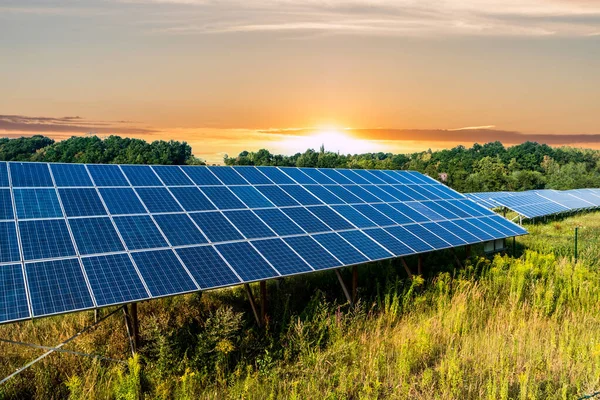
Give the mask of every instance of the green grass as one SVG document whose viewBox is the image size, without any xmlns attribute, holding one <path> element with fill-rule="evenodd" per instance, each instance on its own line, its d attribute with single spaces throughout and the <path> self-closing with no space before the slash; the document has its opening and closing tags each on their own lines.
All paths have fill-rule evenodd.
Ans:
<svg viewBox="0 0 600 400">
<path fill-rule="evenodd" d="M 346 304 L 333 272 L 325 272 L 269 283 L 270 319 L 267 328 L 261 331 L 255 325 L 242 288 L 235 288 L 141 303 L 139 307 L 142 338 L 140 356 L 130 360 L 128 366 L 57 353 L 0 387 L 0 398 L 34 398 L 201 399 L 205 398 L 256 399 L 348 399 L 412 398 L 421 399 L 571 399 L 600 389 L 600 272 L 597 265 L 600 254 L 600 214 L 596 213 L 526 225 L 531 235 L 517 239 L 518 258 L 496 256 L 491 259 L 475 256 L 463 269 L 455 270 L 450 253 L 440 251 L 425 258 L 426 275 L 410 281 L 397 261 L 366 265 L 359 269 L 360 302 L 353 310 Z M 92 313 L 81 313 L 0 327 L 0 337 L 45 344 L 57 343 L 93 321 Z M 116 315 L 66 348 L 123 359 L 128 357 L 128 344 L 121 314 Z M 37 350 L 0 343 L 0 371 L 3 376 L 41 353 Z M 573 227 L 581 225 L 578 262 L 573 261 Z"/>
</svg>

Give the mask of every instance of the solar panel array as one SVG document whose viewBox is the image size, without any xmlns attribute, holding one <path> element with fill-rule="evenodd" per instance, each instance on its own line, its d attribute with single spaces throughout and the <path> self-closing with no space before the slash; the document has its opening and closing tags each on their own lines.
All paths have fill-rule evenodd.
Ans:
<svg viewBox="0 0 600 400">
<path fill-rule="evenodd" d="M 132 302 L 391 258 L 525 234 L 522 228 L 498 216 L 429 177 L 411 171 L 351 170 L 263 167 L 229 167 L 63 164 L 2 162 L 0 169 L 0 323 Z"/>
<path fill-rule="evenodd" d="M 594 209 L 600 207 L 600 189 L 579 189 L 562 191 L 552 190 L 536 190 L 521 192 L 508 192 L 472 193 L 465 195 L 481 205 L 490 209 L 501 207 L 505 207 L 527 218 L 532 218 L 567 212 Z"/>
</svg>

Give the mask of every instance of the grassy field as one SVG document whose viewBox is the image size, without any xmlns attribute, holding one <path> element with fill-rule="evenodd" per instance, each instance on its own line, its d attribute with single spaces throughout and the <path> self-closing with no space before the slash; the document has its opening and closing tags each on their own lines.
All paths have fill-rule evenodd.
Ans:
<svg viewBox="0 0 600 400">
<path fill-rule="evenodd" d="M 450 252 L 439 252 L 425 257 L 425 276 L 409 280 L 398 260 L 359 267 L 360 302 L 354 309 L 344 303 L 344 297 L 332 271 L 269 283 L 270 320 L 265 330 L 256 327 L 243 290 L 236 288 L 142 303 L 139 307 L 142 339 L 141 352 L 126 365 L 65 354 L 54 354 L 0 387 L 0 398 L 49 398 L 186 399 L 208 398 L 255 399 L 378 399 L 382 398 L 451 399 L 571 399 L 600 390 L 600 212 L 526 225 L 531 235 L 517 239 L 517 256 L 473 257 L 464 268 L 456 269 Z M 93 321 L 93 313 L 81 313 L 0 327 L 0 337 L 49 345 L 58 343 Z M 120 312 L 65 348 L 121 359 L 128 358 L 128 341 Z M 0 375 L 5 376 L 43 351 L 0 343 Z M 578 262 L 573 261 L 573 227 L 580 226 Z"/>
</svg>

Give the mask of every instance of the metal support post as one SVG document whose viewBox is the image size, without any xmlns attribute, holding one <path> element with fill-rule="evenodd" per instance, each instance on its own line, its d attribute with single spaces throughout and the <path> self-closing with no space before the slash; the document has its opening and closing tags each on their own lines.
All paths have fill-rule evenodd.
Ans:
<svg viewBox="0 0 600 400">
<path fill-rule="evenodd" d="M 137 303 L 131 303 L 130 306 L 131 307 L 130 312 L 131 321 L 132 329 L 132 334 L 133 338 L 134 348 L 136 352 L 139 348 L 140 341 L 139 338 L 139 331 L 138 312 Z"/>
<path fill-rule="evenodd" d="M 128 305 L 123 305 L 122 309 L 123 309 L 124 316 L 126 328 L 129 340 L 130 347 L 132 355 L 132 356 L 136 354 L 136 349 L 133 337 L 131 318 L 128 307 Z"/>
<path fill-rule="evenodd" d="M 254 315 L 258 326 L 262 328 L 261 321 L 260 316 L 259 316 L 255 301 L 250 287 L 248 284 L 244 284 L 249 301 Z"/>
<path fill-rule="evenodd" d="M 352 268 L 352 303 L 355 304 L 357 300 L 357 296 L 358 278 L 358 268 L 355 264 Z"/>
<path fill-rule="evenodd" d="M 575 227 L 574 238 L 574 258 L 576 262 L 578 258 L 578 227 Z"/>
<path fill-rule="evenodd" d="M 261 323 L 262 325 L 266 325 L 267 303 L 267 294 L 266 281 L 264 281 L 266 280 L 260 281 L 260 307 L 261 315 L 260 313 Z"/>
<path fill-rule="evenodd" d="M 466 251 L 466 257 L 467 259 L 471 257 L 471 245 L 468 245 L 465 247 Z"/>
<path fill-rule="evenodd" d="M 419 254 L 418 257 L 418 263 L 417 267 L 418 275 L 421 276 L 422 274 L 423 261 L 423 257 L 422 254 Z"/>
<path fill-rule="evenodd" d="M 413 275 L 404 258 L 400 258 L 400 260 L 406 272 L 410 279 L 414 278 L 413 277 Z"/>
<path fill-rule="evenodd" d="M 335 269 L 335 272 L 341 286 L 344 294 L 349 304 L 353 305 L 353 303 L 352 298 L 348 289 L 342 277 L 339 269 Z"/>
</svg>

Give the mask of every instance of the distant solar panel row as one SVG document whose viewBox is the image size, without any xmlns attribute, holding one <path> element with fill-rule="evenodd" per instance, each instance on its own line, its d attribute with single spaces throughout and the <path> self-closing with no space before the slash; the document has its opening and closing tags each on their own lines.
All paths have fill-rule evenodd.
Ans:
<svg viewBox="0 0 600 400">
<path fill-rule="evenodd" d="M 508 192 L 472 193 L 466 194 L 466 196 L 484 207 L 491 209 L 501 207 L 505 207 L 527 218 L 532 218 L 566 212 L 592 209 L 600 207 L 600 189 L 579 189 L 562 191 L 552 190 L 536 190 L 521 192 Z"/>
<path fill-rule="evenodd" d="M 402 256 L 524 234 L 524 230 L 432 179 L 412 171 L 345 170 L 296 168 L 53 164 L 9 162 L 0 164 L 0 323 L 166 296 Z"/>
</svg>

